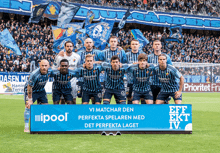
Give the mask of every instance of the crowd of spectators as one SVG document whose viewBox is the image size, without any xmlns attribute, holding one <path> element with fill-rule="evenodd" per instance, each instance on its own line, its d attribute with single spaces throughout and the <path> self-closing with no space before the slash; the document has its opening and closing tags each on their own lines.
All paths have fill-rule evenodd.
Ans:
<svg viewBox="0 0 220 153">
<path fill-rule="evenodd" d="M 106 6 L 115 7 L 130 7 L 134 9 L 152 10 L 155 11 L 171 12 L 173 11 L 182 13 L 197 14 L 201 14 L 211 16 L 219 16 L 220 10 L 220 2 L 217 0 L 77 0 L 77 2 L 83 3 L 89 4 Z M 75 2 L 76 2 L 75 0 L 70 0 L 68 1 Z"/>
<path fill-rule="evenodd" d="M 0 45 L 0 72 L 28 72 L 32 71 L 39 66 L 39 61 L 42 59 L 47 59 L 52 67 L 56 54 L 53 50 L 53 41 L 52 30 L 51 26 L 43 25 L 31 24 L 20 21 L 15 20 L 11 21 L 0 20 L 0 31 L 2 31 L 7 27 L 14 38 L 20 49 L 22 53 L 21 57 L 17 55 L 7 48 L 5 48 Z M 142 49 L 148 54 L 153 52 L 152 45 L 153 40 L 158 39 L 162 41 L 163 47 L 162 52 L 167 53 L 171 58 L 172 62 L 182 62 L 205 63 L 220 63 L 220 36 L 216 37 L 211 35 L 195 35 L 187 33 L 183 33 L 183 43 L 179 42 L 170 42 L 164 41 L 170 36 L 168 31 L 159 32 L 155 32 L 142 30 L 143 35 L 151 42 Z M 130 43 L 133 38 L 130 30 L 123 29 L 118 32 L 119 44 L 126 52 L 130 51 Z"/>
</svg>

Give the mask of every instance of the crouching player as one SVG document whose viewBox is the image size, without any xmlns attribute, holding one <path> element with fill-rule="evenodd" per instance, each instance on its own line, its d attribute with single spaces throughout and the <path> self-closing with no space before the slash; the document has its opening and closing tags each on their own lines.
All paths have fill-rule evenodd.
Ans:
<svg viewBox="0 0 220 153">
<path fill-rule="evenodd" d="M 116 55 L 113 55 L 111 59 L 111 64 L 103 63 L 102 62 L 102 67 L 105 71 L 106 76 L 105 87 L 105 91 L 103 99 L 103 104 L 110 104 L 110 101 L 113 94 L 115 98 L 115 99 L 119 100 L 119 103 L 116 104 L 126 104 L 126 94 L 123 80 L 125 72 L 127 72 L 128 66 L 128 64 L 124 64 L 121 68 L 120 58 Z"/>
<path fill-rule="evenodd" d="M 160 92 L 157 97 L 156 102 L 156 104 L 164 104 L 165 100 L 170 96 L 174 98 L 175 104 L 181 104 L 182 100 L 182 90 L 184 82 L 184 78 L 178 70 L 172 66 L 168 64 L 167 63 L 167 56 L 164 54 L 158 55 L 159 65 L 155 67 L 155 73 L 162 85 L 161 91 Z"/>
<path fill-rule="evenodd" d="M 49 63 L 47 60 L 42 60 L 40 63 L 40 68 L 37 69 L 31 73 L 28 81 L 25 86 L 24 91 L 25 91 L 24 98 L 26 106 L 25 109 L 24 115 L 25 127 L 24 132 L 30 132 L 29 129 L 30 107 L 30 105 L 32 105 L 37 99 L 37 103 L 40 104 L 48 104 L 48 101 L 45 89 L 44 88 L 48 80 L 49 76 L 51 72 L 49 71 L 48 73 Z"/>
<path fill-rule="evenodd" d="M 69 61 L 66 59 L 62 59 L 60 62 L 60 70 L 53 70 L 50 76 L 50 77 L 54 77 L 53 87 L 52 92 L 53 90 L 53 103 L 55 104 L 59 104 L 60 99 L 62 95 L 63 95 L 65 102 L 65 103 L 70 104 L 75 104 L 73 100 L 71 83 L 70 80 L 75 77 L 77 77 L 77 75 L 76 71 L 67 69 L 69 68 Z"/>
<path fill-rule="evenodd" d="M 138 64 L 134 65 L 129 68 L 128 73 L 130 73 L 130 77 L 131 75 L 133 79 L 133 94 L 132 92 L 133 98 L 132 103 L 135 104 L 139 104 L 140 99 L 142 98 L 145 100 L 146 104 L 153 104 L 153 97 L 150 86 L 149 81 L 151 75 L 152 77 L 154 69 L 153 63 L 152 65 L 150 65 L 147 62 L 147 55 L 143 53 L 141 53 L 138 57 Z"/>
</svg>

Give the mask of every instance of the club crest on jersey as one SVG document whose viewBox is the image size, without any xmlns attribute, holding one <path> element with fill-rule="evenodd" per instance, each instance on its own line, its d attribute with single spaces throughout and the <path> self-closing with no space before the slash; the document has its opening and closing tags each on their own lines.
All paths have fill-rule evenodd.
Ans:
<svg viewBox="0 0 220 153">
<path fill-rule="evenodd" d="M 97 70 L 93 70 L 93 73 L 97 72 L 95 71 Z"/>
<path fill-rule="evenodd" d="M 123 71 L 119 71 L 119 75 L 121 72 Z"/>
<path fill-rule="evenodd" d="M 76 59 L 73 59 L 73 61 L 74 63 Z"/>
<path fill-rule="evenodd" d="M 146 71 L 146 73 L 149 73 L 149 71 Z"/>
<path fill-rule="evenodd" d="M 70 76 L 68 76 L 68 79 L 70 79 Z"/>
<path fill-rule="evenodd" d="M 170 73 L 166 73 L 166 76 L 170 75 L 168 74 Z"/>
<path fill-rule="evenodd" d="M 121 95 L 124 96 L 126 95 L 126 92 L 125 91 L 121 91 Z"/>
<path fill-rule="evenodd" d="M 117 53 L 118 56 L 120 53 Z"/>
</svg>

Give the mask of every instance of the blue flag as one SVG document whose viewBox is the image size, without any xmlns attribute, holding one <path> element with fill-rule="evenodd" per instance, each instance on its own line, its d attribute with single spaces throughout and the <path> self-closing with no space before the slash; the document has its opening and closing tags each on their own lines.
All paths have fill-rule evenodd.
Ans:
<svg viewBox="0 0 220 153">
<path fill-rule="evenodd" d="M 48 3 L 43 3 L 39 5 L 34 7 L 32 11 L 31 16 L 29 19 L 29 23 L 38 23 L 40 20 L 46 9 L 48 5 Z"/>
<path fill-rule="evenodd" d="M 165 40 L 168 41 L 175 41 L 179 43 L 183 43 L 184 42 L 182 33 L 182 29 L 181 26 L 171 26 L 170 29 L 170 36 Z"/>
<path fill-rule="evenodd" d="M 72 4 L 64 2 L 62 2 L 61 10 L 58 17 L 57 26 L 60 27 L 66 24 L 69 24 L 70 22 L 73 18 L 79 9 L 81 7 L 73 4 Z"/>
<path fill-rule="evenodd" d="M 100 47 L 102 51 L 105 47 L 108 39 L 109 39 L 114 23 L 114 21 L 112 22 L 113 21 L 108 22 L 110 21 L 106 22 L 102 22 L 91 24 L 85 27 L 86 31 L 86 35 L 87 33 L 91 39 L 92 38 L 94 42 L 94 46 L 96 47 Z"/>
<path fill-rule="evenodd" d="M 90 9 L 87 13 L 87 17 L 85 21 L 85 26 L 89 26 L 87 25 L 91 24 L 92 20 L 94 19 L 95 15 Z"/>
<path fill-rule="evenodd" d="M 127 19 L 130 15 L 131 14 L 130 11 L 130 6 L 129 8 L 126 12 L 122 19 L 120 21 L 118 25 L 118 28 L 121 29 L 123 28 L 125 24 Z"/>
<path fill-rule="evenodd" d="M 15 54 L 20 55 L 21 55 L 21 52 L 14 39 L 8 30 L 9 29 L 6 29 L 1 32 L 0 33 L 0 44 L 4 47 L 11 49 Z"/>
<path fill-rule="evenodd" d="M 149 43 L 149 41 L 143 36 L 142 32 L 138 29 L 133 29 L 132 28 L 131 33 L 133 36 L 135 40 L 136 38 L 139 42 L 140 46 L 139 48 L 141 49 Z"/>
<path fill-rule="evenodd" d="M 74 43 L 76 39 L 76 34 L 74 34 L 68 37 L 63 37 L 59 39 L 54 41 L 53 46 L 53 51 L 56 51 L 54 52 L 58 53 L 62 50 L 64 50 L 64 46 L 66 41 L 72 41 Z"/>
<path fill-rule="evenodd" d="M 75 22 L 77 23 L 73 22 L 75 23 L 66 24 L 62 27 L 64 27 L 65 30 L 66 28 L 65 36 L 67 36 L 67 37 L 73 34 L 75 34 L 75 31 L 81 29 L 82 29 L 82 27 L 84 23 L 85 22 Z"/>
</svg>

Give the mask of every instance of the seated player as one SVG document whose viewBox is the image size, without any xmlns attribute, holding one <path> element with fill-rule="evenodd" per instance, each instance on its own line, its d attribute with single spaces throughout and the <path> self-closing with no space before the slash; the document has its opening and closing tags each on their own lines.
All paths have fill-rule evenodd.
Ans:
<svg viewBox="0 0 220 153">
<path fill-rule="evenodd" d="M 50 71 L 48 71 L 49 66 L 49 62 L 46 60 L 42 60 L 40 63 L 40 68 L 39 68 L 35 70 L 31 73 L 27 83 L 25 85 L 24 92 L 25 90 L 24 97 L 25 103 L 26 105 L 24 115 L 25 127 L 24 132 L 30 132 L 29 129 L 30 108 L 30 104 L 31 106 L 37 99 L 37 103 L 40 104 L 48 104 L 48 101 L 46 92 L 44 88 L 48 80 L 50 73 Z"/>
<path fill-rule="evenodd" d="M 159 65 L 155 67 L 155 73 L 159 80 L 162 86 L 161 90 L 157 97 L 156 104 L 164 104 L 165 100 L 170 96 L 174 99 L 176 105 L 177 104 L 181 104 L 182 100 L 182 90 L 184 82 L 184 78 L 178 70 L 172 66 L 168 64 L 167 63 L 167 57 L 165 54 L 161 54 L 158 58 L 159 62 Z"/>
<path fill-rule="evenodd" d="M 139 103 L 142 97 L 144 99 L 146 104 L 153 104 L 153 97 L 150 86 L 149 82 L 150 78 L 150 76 L 152 76 L 154 70 L 154 66 L 147 63 L 147 55 L 143 53 L 141 53 L 138 57 L 138 64 L 134 65 L 130 67 L 128 73 L 130 73 L 130 77 L 131 75 L 133 79 L 133 94 L 132 92 L 133 98 L 132 103 L 135 104 L 139 104 Z"/>
<path fill-rule="evenodd" d="M 79 75 L 78 76 L 83 78 L 82 91 L 82 104 L 89 104 L 89 100 L 93 98 L 91 97 L 94 97 L 95 104 L 101 104 L 102 98 L 102 89 L 101 84 L 99 78 L 99 76 L 102 70 L 101 66 L 95 66 L 94 63 L 94 56 L 91 54 L 87 54 L 85 57 L 85 63 L 84 66 L 86 67 L 78 70 Z"/>
<path fill-rule="evenodd" d="M 105 91 L 103 99 L 103 104 L 110 104 L 110 101 L 112 97 L 113 94 L 116 100 L 117 98 L 119 102 L 118 104 L 126 104 L 126 94 L 123 80 L 125 72 L 126 72 L 129 67 L 128 68 L 128 64 L 124 64 L 121 69 L 120 67 L 121 65 L 120 63 L 120 59 L 117 55 L 113 55 L 111 59 L 111 64 L 106 63 L 102 63 L 102 67 L 105 71 L 106 76 L 105 87 Z"/>
<path fill-rule="evenodd" d="M 65 98 L 65 103 L 70 104 L 74 104 L 73 99 L 73 97 L 71 93 L 72 91 L 71 83 L 70 81 L 73 77 L 77 77 L 77 73 L 73 70 L 68 69 L 69 67 L 69 61 L 66 59 L 62 59 L 60 62 L 60 70 L 53 70 L 50 76 L 54 78 L 53 86 L 52 90 L 53 94 L 53 103 L 55 104 L 59 104 L 60 99 L 63 94 L 64 100 Z"/>
</svg>

